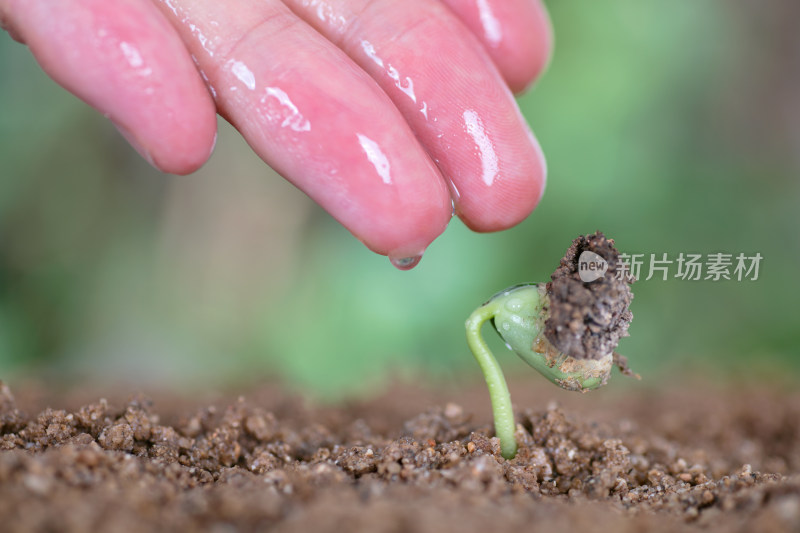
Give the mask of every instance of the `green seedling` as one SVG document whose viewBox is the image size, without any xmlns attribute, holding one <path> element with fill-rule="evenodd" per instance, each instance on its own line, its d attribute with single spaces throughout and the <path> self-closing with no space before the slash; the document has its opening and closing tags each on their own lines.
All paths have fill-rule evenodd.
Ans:
<svg viewBox="0 0 800 533">
<path fill-rule="evenodd" d="M 518 285 L 500 292 L 475 310 L 466 322 L 466 332 L 468 344 L 484 375 L 488 387 L 493 410 L 496 435 L 500 441 L 502 457 L 512 459 L 517 453 L 516 428 L 509 391 L 499 364 L 481 335 L 481 328 L 489 320 L 509 348 L 553 383 L 566 390 L 585 392 L 605 385 L 615 363 L 625 374 L 633 375 L 627 367 L 625 358 L 614 352 L 620 336 L 627 336 L 627 327 L 632 317 L 627 308 L 632 296 L 627 284 L 633 281 L 625 276 L 616 277 L 617 253 L 612 241 L 599 233 L 576 239 L 549 283 Z M 580 262 L 585 252 L 598 255 L 608 268 L 601 277 L 585 282 L 581 279 Z"/>
</svg>

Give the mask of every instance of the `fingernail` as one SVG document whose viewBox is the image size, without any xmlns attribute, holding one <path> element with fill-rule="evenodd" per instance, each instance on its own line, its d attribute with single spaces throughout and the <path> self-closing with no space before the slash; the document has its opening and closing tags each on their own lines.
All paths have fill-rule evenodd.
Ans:
<svg viewBox="0 0 800 533">
<path fill-rule="evenodd" d="M 128 129 L 112 120 L 112 123 L 131 146 L 153 167 L 158 168 L 153 159 L 149 151 L 142 146 L 135 137 Z"/>
<path fill-rule="evenodd" d="M 548 170 L 546 157 L 537 138 L 531 128 L 529 123 L 516 102 L 515 103 L 518 117 L 525 130 L 528 141 L 536 153 L 541 165 L 541 173 L 542 179 L 540 197 L 543 195 L 546 187 Z"/>
</svg>

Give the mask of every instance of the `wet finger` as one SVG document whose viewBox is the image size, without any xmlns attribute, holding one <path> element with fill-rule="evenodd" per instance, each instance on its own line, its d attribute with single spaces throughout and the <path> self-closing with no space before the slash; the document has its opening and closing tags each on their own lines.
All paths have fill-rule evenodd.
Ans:
<svg viewBox="0 0 800 533">
<path fill-rule="evenodd" d="M 552 29 L 546 9 L 540 0 L 439 0 L 450 8 L 479 39 L 498 68 L 511 89 L 516 93 L 524 91 L 543 71 L 549 60 L 552 49 Z"/>
<path fill-rule="evenodd" d="M 532 211 L 541 196 L 545 178 L 544 158 L 513 97 L 501 76 L 481 45 L 445 6 L 433 0 L 411 0 L 404 2 L 385 0 L 345 0 L 334 2 L 308 2 L 304 0 L 285 0 L 292 9 L 340 47 L 376 80 L 396 105 L 451 185 L 457 212 L 467 225 L 476 231 L 493 231 L 505 229 L 519 223 Z"/>
<path fill-rule="evenodd" d="M 127 139 L 153 164 L 164 171 L 181 174 L 193 171 L 205 162 L 212 149 L 216 131 L 216 119 L 213 103 L 185 47 L 164 17 L 148 0 L 67 0 L 56 2 L 41 0 L 5 0 L 2 6 L 6 21 L 15 36 L 27 44 L 42 67 L 55 81 L 111 119 Z"/>
<path fill-rule="evenodd" d="M 362 71 L 345 54 L 303 22 L 279 1 L 241 0 L 218 2 L 211 0 L 162 0 L 159 4 L 188 43 L 215 96 L 219 111 L 240 131 L 251 146 L 270 165 L 315 200 L 372 250 L 393 257 L 400 266 L 410 266 L 418 255 L 444 230 L 451 215 L 448 191 L 437 170 L 396 108 L 373 80 Z"/>
</svg>

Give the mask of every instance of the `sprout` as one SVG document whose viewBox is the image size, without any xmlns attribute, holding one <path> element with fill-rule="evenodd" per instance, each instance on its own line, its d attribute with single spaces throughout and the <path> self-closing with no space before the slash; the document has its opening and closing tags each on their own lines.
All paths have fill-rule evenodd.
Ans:
<svg viewBox="0 0 800 533">
<path fill-rule="evenodd" d="M 507 347 L 556 385 L 567 390 L 585 392 L 606 385 L 613 365 L 617 365 L 624 374 L 635 376 L 628 368 L 626 359 L 614 352 L 621 336 L 626 336 L 632 315 L 628 309 L 632 296 L 629 285 L 633 280 L 618 260 L 618 253 L 612 241 L 599 232 L 593 235 L 577 237 L 548 283 L 517 285 L 497 294 L 473 312 L 466 323 L 467 341 L 484 375 L 489 391 L 494 415 L 496 435 L 500 439 L 502 457 L 510 459 L 516 455 L 515 425 L 509 392 L 501 369 L 481 335 L 481 327 L 489 319 Z M 602 264 L 590 274 L 580 271 L 588 259 Z"/>
</svg>

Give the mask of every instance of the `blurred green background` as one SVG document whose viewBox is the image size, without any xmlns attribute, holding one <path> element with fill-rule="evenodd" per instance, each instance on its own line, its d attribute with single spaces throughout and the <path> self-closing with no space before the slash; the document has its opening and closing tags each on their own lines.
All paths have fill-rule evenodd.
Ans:
<svg viewBox="0 0 800 533">
<path fill-rule="evenodd" d="M 722 368 L 721 375 L 758 371 L 785 375 L 800 374 L 798 306 L 800 182 L 800 4 L 792 0 L 651 0 L 608 0 L 604 2 L 549 2 L 557 43 L 549 71 L 519 103 L 542 143 L 549 165 L 548 188 L 538 210 L 520 226 L 500 234 L 474 235 L 455 219 L 413 272 L 396 272 L 385 258 L 369 253 L 338 224 L 258 160 L 230 126 L 221 122 L 217 150 L 204 168 L 191 177 L 163 176 L 138 158 L 107 121 L 46 78 L 25 48 L 0 34 L 0 379 L 40 377 L 80 381 L 101 376 L 180 387 L 275 378 L 324 397 L 378 387 L 389 376 L 431 376 L 454 382 L 477 378 L 477 368 L 464 342 L 463 322 L 472 309 L 498 290 L 522 281 L 546 281 L 572 238 L 600 228 L 626 253 L 760 253 L 763 257 L 758 281 L 638 281 L 631 334 L 619 347 L 651 384 L 680 368 Z M 508 372 L 545 383 L 510 355 L 502 358 Z"/>
</svg>

